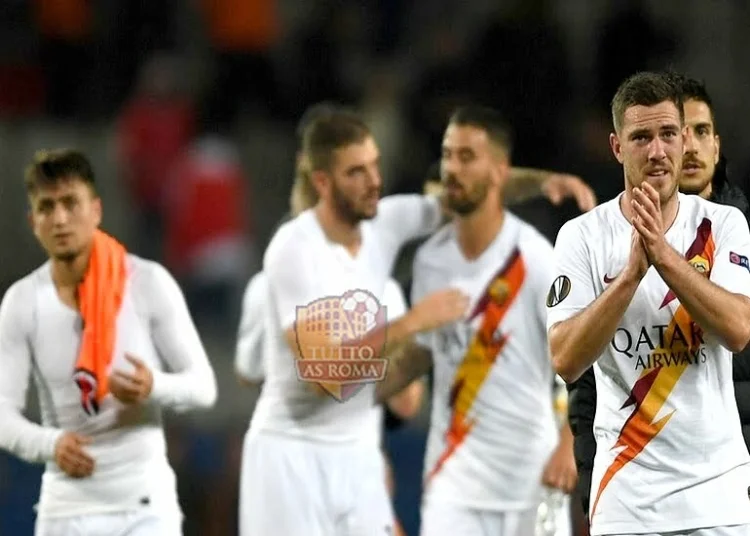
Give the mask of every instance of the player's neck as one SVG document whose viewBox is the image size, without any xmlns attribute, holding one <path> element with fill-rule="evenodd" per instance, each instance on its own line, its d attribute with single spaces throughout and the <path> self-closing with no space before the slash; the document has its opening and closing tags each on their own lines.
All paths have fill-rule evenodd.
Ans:
<svg viewBox="0 0 750 536">
<path fill-rule="evenodd" d="M 464 257 L 468 260 L 474 260 L 481 256 L 494 240 L 500 231 L 505 218 L 505 210 L 492 203 L 487 202 L 481 207 L 467 216 L 455 217 L 456 234 L 458 245 Z"/>
<path fill-rule="evenodd" d="M 361 232 L 359 224 L 346 221 L 341 218 L 324 203 L 319 203 L 315 209 L 315 214 L 322 229 L 329 241 L 339 244 L 345 247 L 351 255 L 356 255 L 361 244 Z"/>
<path fill-rule="evenodd" d="M 87 249 L 71 260 L 52 259 L 51 264 L 52 278 L 54 283 L 58 290 L 65 289 L 76 289 L 83 280 L 88 264 L 91 249 Z"/>
<path fill-rule="evenodd" d="M 711 196 L 713 189 L 712 181 L 709 181 L 705 188 L 698 194 L 701 197 L 708 200 Z"/>
</svg>

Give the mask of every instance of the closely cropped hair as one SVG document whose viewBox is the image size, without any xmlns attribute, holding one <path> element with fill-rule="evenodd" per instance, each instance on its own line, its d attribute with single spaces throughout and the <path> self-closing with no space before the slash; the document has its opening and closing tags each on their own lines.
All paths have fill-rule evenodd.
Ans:
<svg viewBox="0 0 750 536">
<path fill-rule="evenodd" d="M 611 106 L 613 125 L 616 132 L 620 132 L 623 125 L 626 110 L 633 106 L 654 106 L 665 101 L 673 101 L 679 112 L 681 122 L 684 122 L 684 112 L 682 104 L 682 92 L 680 86 L 672 76 L 666 73 L 648 72 L 639 72 L 626 79 L 619 87 L 612 101 Z"/>
<path fill-rule="evenodd" d="M 42 150 L 36 152 L 32 161 L 26 169 L 24 178 L 27 191 L 29 194 L 36 192 L 39 188 L 52 185 L 59 181 L 74 178 L 81 180 L 88 185 L 92 192 L 96 192 L 93 168 L 89 160 L 82 152 L 70 149 L 57 149 L 55 150 Z"/>
<path fill-rule="evenodd" d="M 510 159 L 513 147 L 512 132 L 510 127 L 501 113 L 491 108 L 482 106 L 466 106 L 458 108 L 454 111 L 449 120 L 449 124 L 460 126 L 471 126 L 479 128 L 485 131 L 492 143 L 502 148 Z"/>
<path fill-rule="evenodd" d="M 370 129 L 358 115 L 352 112 L 339 110 L 314 119 L 307 127 L 304 132 L 302 149 L 309 161 L 310 171 L 330 171 L 333 161 L 333 152 L 352 144 L 361 143 L 371 135 Z"/>
<path fill-rule="evenodd" d="M 670 73 L 670 76 L 675 84 L 677 84 L 680 89 L 683 103 L 689 100 L 693 100 L 705 103 L 709 109 L 714 127 L 716 123 L 713 102 L 708 92 L 704 83 L 696 79 L 675 73 Z"/>
</svg>

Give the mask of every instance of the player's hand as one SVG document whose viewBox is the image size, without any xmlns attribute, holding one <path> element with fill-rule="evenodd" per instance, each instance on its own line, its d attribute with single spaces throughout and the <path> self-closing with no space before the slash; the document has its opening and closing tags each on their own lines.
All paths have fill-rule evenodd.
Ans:
<svg viewBox="0 0 750 536">
<path fill-rule="evenodd" d="M 417 332 L 429 331 L 450 323 L 457 321 L 463 317 L 469 304 L 469 297 L 458 289 L 445 289 L 430 294 L 417 303 L 408 313 L 415 326 Z"/>
<path fill-rule="evenodd" d="M 150 396 L 153 385 L 153 375 L 150 369 L 139 359 L 126 353 L 125 357 L 134 367 L 135 371 L 131 374 L 120 371 L 114 371 L 109 378 L 109 387 L 110 391 L 117 399 L 126 404 L 138 404 L 144 401 Z"/>
<path fill-rule="evenodd" d="M 73 478 L 85 478 L 92 474 L 95 467 L 95 461 L 84 450 L 84 446 L 91 443 L 91 438 L 71 432 L 65 432 L 57 441 L 55 445 L 54 455 L 54 459 L 56 463 L 64 473 Z"/>
<path fill-rule="evenodd" d="M 643 243 L 640 233 L 633 227 L 631 235 L 631 244 L 628 262 L 625 270 L 626 276 L 630 276 L 637 281 L 641 281 L 646 274 L 650 265 Z"/>
<path fill-rule="evenodd" d="M 581 212 L 586 212 L 592 209 L 596 206 L 597 202 L 596 196 L 593 190 L 579 177 L 574 175 L 553 173 L 543 182 L 541 188 L 544 195 L 552 204 L 557 205 L 561 204 L 566 198 L 573 198 Z"/>
<path fill-rule="evenodd" d="M 664 236 L 665 232 L 662 216 L 659 195 L 657 191 L 648 183 L 644 182 L 641 187 L 635 187 L 632 191 L 633 225 L 638 232 L 649 260 L 651 264 L 657 264 L 669 246 Z"/>
<path fill-rule="evenodd" d="M 561 490 L 568 494 L 572 493 L 575 489 L 577 483 L 578 477 L 572 446 L 569 442 L 561 442 L 548 462 L 544 470 L 542 480 L 544 485 L 552 488 Z"/>
</svg>

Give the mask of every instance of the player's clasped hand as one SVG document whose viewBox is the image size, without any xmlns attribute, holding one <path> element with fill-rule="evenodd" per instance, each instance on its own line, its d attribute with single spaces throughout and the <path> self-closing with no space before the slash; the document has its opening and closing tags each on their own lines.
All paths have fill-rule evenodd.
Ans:
<svg viewBox="0 0 750 536">
<path fill-rule="evenodd" d="M 641 188 L 635 187 L 632 191 L 632 206 L 634 214 L 632 224 L 639 234 L 648 259 L 652 264 L 659 259 L 666 244 L 664 236 L 664 225 L 662 217 L 660 201 L 658 192 L 649 183 L 644 182 Z"/>
<path fill-rule="evenodd" d="M 153 382 L 153 375 L 150 369 L 139 359 L 126 353 L 126 358 L 134 367 L 134 372 L 130 374 L 120 371 L 114 371 L 109 378 L 109 386 L 111 394 L 124 404 L 136 404 L 145 401 L 151 393 Z"/>
<path fill-rule="evenodd" d="M 95 467 L 95 461 L 84 450 L 84 446 L 91 444 L 91 438 L 71 432 L 65 432 L 58 440 L 55 445 L 54 458 L 56 463 L 64 473 L 73 478 L 85 478 L 92 474 Z"/>
</svg>

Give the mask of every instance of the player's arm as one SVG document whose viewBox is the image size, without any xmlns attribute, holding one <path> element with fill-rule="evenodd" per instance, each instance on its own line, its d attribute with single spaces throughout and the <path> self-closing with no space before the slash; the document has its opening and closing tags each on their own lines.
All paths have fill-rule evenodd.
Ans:
<svg viewBox="0 0 750 536">
<path fill-rule="evenodd" d="M 30 463 L 41 463 L 53 460 L 57 441 L 63 435 L 63 431 L 55 428 L 42 426 L 30 421 L 23 416 L 32 364 L 29 336 L 29 325 L 31 321 L 30 300 L 24 293 L 23 283 L 15 283 L 6 293 L 0 305 L 0 448 Z"/>
<path fill-rule="evenodd" d="M 267 306 L 267 297 L 268 291 L 267 282 L 264 274 L 260 272 L 250 280 L 243 297 L 242 309 L 238 332 L 238 336 L 235 354 L 235 372 L 240 385 L 253 386 L 261 384 L 264 378 L 265 357 L 264 346 L 265 316 L 270 313 Z"/>
<path fill-rule="evenodd" d="M 511 171 L 509 181 L 505 191 L 505 201 L 510 204 L 523 202 L 529 199 L 545 196 L 554 204 L 559 204 L 566 198 L 574 198 L 579 208 L 583 212 L 589 211 L 595 207 L 597 202 L 595 194 L 591 188 L 578 176 L 537 169 L 513 167 Z"/>
<path fill-rule="evenodd" d="M 597 360 L 604 348 L 610 341 L 634 295 L 647 267 L 644 253 L 635 233 L 631 245 L 631 258 L 625 268 L 605 290 L 602 294 L 596 297 L 588 246 L 578 220 L 573 220 L 562 227 L 558 235 L 554 250 L 557 277 L 551 287 L 547 297 L 548 312 L 547 316 L 548 334 L 552 362 L 556 372 L 568 383 L 575 381 Z"/>
<path fill-rule="evenodd" d="M 412 240 L 429 235 L 438 229 L 446 220 L 447 216 L 444 214 L 440 199 L 434 195 L 403 194 L 387 196 L 380 201 L 378 208 L 378 215 L 374 222 L 382 236 L 390 237 L 394 246 L 398 249 L 404 244 Z"/>
<path fill-rule="evenodd" d="M 165 371 L 153 370 L 153 384 L 150 397 L 160 405 L 179 411 L 184 411 L 195 408 L 208 408 L 214 406 L 217 396 L 217 387 L 215 375 L 199 335 L 190 314 L 182 292 L 174 279 L 164 267 L 154 263 L 153 268 L 148 274 L 149 278 L 148 284 L 144 286 L 148 291 L 147 298 L 151 312 L 151 332 L 156 349 L 165 366 Z"/>
<path fill-rule="evenodd" d="M 419 411 L 421 407 L 425 388 L 424 383 L 420 378 L 412 382 L 404 389 L 387 400 L 387 405 L 392 413 L 401 419 L 409 419 L 414 417 Z"/>
<path fill-rule="evenodd" d="M 431 350 L 413 340 L 408 340 L 394 348 L 389 360 L 384 380 L 376 384 L 376 402 L 382 403 L 387 401 L 402 391 L 415 381 L 429 372 L 433 362 Z"/>
<path fill-rule="evenodd" d="M 750 233 L 747 222 L 739 211 L 733 209 L 724 221 L 718 224 L 714 231 L 717 240 L 714 262 L 709 279 L 696 270 L 673 248 L 667 244 L 661 255 L 654 259 L 654 266 L 696 323 L 706 331 L 717 337 L 727 349 L 735 353 L 743 351 L 750 340 L 750 265 L 748 261 L 750 254 Z"/>
</svg>

